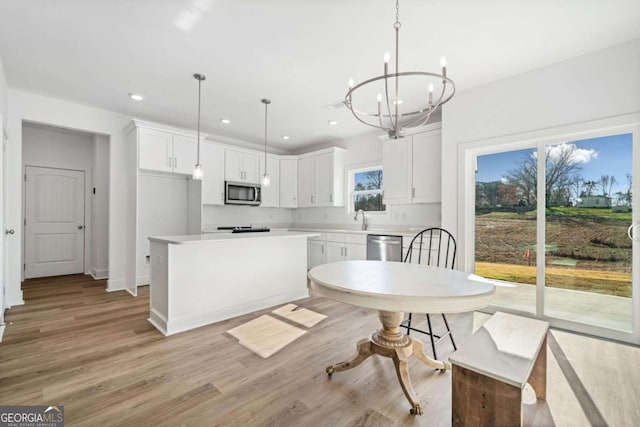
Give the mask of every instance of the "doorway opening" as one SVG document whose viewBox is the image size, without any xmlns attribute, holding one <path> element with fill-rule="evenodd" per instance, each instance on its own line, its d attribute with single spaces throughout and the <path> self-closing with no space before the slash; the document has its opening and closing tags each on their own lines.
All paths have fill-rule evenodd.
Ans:
<svg viewBox="0 0 640 427">
<path fill-rule="evenodd" d="M 91 275 L 95 280 L 108 278 L 108 222 L 109 200 L 109 136 L 102 135 L 27 122 L 23 122 L 22 164 L 24 177 L 23 186 L 23 279 L 73 274 Z"/>
</svg>

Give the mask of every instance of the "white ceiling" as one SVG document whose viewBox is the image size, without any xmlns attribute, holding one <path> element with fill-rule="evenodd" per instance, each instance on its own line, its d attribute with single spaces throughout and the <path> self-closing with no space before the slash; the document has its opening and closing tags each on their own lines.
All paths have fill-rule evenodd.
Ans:
<svg viewBox="0 0 640 427">
<path fill-rule="evenodd" d="M 82 103 L 141 118 L 195 129 L 197 106 L 197 82 L 191 77 L 194 72 L 204 73 L 202 108 L 203 131 L 261 143 L 264 130 L 264 108 L 259 99 L 267 97 L 273 101 L 269 109 L 269 143 L 289 150 L 351 136 L 369 131 L 356 121 L 345 108 L 334 110 L 323 107 L 343 99 L 350 76 L 359 81 L 381 73 L 383 52 L 393 51 L 395 8 L 394 0 L 21 0 L 0 0 L 0 52 L 10 88 L 17 89 Z M 461 91 L 640 37 L 640 0 L 429 0 L 401 0 L 400 71 L 438 71 L 441 54 L 448 58 L 448 73 Z M 190 32 L 178 28 L 179 17 L 193 18 Z M 126 97 L 130 91 L 145 94 L 144 102 L 135 102 Z M 219 124 L 220 117 L 231 118 L 231 125 Z M 336 126 L 327 126 L 332 118 L 340 123 Z M 292 136 L 288 142 L 279 138 L 284 134 Z"/>
</svg>

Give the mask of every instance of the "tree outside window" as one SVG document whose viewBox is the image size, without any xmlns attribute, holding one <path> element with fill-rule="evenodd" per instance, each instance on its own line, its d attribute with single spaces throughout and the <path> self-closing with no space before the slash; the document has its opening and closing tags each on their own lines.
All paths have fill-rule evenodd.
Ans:
<svg viewBox="0 0 640 427">
<path fill-rule="evenodd" d="M 383 202 L 383 172 L 381 166 L 370 167 L 370 168 L 354 170 L 349 174 L 352 176 L 351 183 L 352 207 L 354 212 L 361 209 L 366 212 L 383 212 L 387 209 Z"/>
</svg>

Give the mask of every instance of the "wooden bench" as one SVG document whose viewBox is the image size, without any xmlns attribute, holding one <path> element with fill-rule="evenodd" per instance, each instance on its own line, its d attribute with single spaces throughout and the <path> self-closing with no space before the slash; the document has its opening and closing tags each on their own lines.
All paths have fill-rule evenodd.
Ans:
<svg viewBox="0 0 640 427">
<path fill-rule="evenodd" d="M 457 351 L 448 358 L 452 365 L 452 426 L 507 426 L 522 425 L 522 391 L 528 382 L 534 389 L 537 399 L 546 400 L 546 364 L 548 322 L 498 312 L 490 319 Z"/>
</svg>

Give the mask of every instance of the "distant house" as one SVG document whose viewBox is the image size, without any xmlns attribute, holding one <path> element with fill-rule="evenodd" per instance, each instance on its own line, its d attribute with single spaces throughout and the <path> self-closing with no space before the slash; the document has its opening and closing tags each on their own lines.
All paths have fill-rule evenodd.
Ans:
<svg viewBox="0 0 640 427">
<path fill-rule="evenodd" d="M 576 199 L 576 206 L 583 208 L 609 208 L 613 205 L 611 204 L 612 198 L 604 195 L 598 196 L 587 196 Z"/>
</svg>

